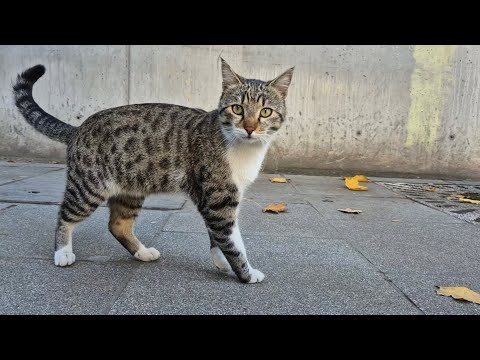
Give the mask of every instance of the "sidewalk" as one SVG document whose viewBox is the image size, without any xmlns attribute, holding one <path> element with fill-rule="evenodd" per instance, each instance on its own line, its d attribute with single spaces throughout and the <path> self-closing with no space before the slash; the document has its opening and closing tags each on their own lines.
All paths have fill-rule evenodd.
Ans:
<svg viewBox="0 0 480 360">
<path fill-rule="evenodd" d="M 240 227 L 251 264 L 267 275 L 263 283 L 248 285 L 242 284 L 232 275 L 226 275 L 217 271 L 210 258 L 209 241 L 203 222 L 190 201 L 182 194 L 149 197 L 136 224 L 136 233 L 145 245 L 157 247 L 161 254 L 160 260 L 150 263 L 142 263 L 133 259 L 108 231 L 108 207 L 101 207 L 75 230 L 73 246 L 77 261 L 72 267 L 60 268 L 53 265 L 53 243 L 57 212 L 64 188 L 64 166 L 59 164 L 0 163 L 0 314 L 480 314 L 480 306 L 436 295 L 436 286 L 465 286 L 480 293 L 480 222 L 474 220 L 478 205 L 466 204 L 459 210 L 448 212 L 456 206 L 437 199 L 442 191 L 423 191 L 420 185 L 407 188 L 398 182 L 438 186 L 461 186 L 480 193 L 479 182 L 451 182 L 411 179 L 374 179 L 365 192 L 348 191 L 339 177 L 287 175 L 291 183 L 273 184 L 268 179 L 282 174 L 262 174 L 248 192 L 240 213 Z M 262 208 L 273 202 L 287 202 L 288 212 L 279 214 L 262 213 Z M 336 209 L 347 208 L 362 209 L 362 214 L 345 214 Z"/>
</svg>

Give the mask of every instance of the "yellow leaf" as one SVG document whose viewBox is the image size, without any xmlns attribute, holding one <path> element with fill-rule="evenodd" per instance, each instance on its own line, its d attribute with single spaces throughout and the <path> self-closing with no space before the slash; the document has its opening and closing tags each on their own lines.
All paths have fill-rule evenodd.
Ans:
<svg viewBox="0 0 480 360">
<path fill-rule="evenodd" d="M 425 190 L 431 192 L 436 192 L 437 190 L 437 188 L 433 187 L 428 187 L 430 188 L 426 188 Z"/>
<path fill-rule="evenodd" d="M 355 176 L 350 178 L 355 179 L 359 182 L 370 182 L 372 181 L 368 179 L 368 178 L 363 175 L 355 175 Z M 349 177 L 343 177 L 344 180 L 349 179 Z"/>
<path fill-rule="evenodd" d="M 455 194 L 451 194 L 453 195 L 450 195 L 446 198 L 449 200 L 460 200 L 458 199 L 463 198 L 463 195 Z"/>
<path fill-rule="evenodd" d="M 352 178 L 355 179 L 359 182 L 370 182 L 370 180 L 366 177 L 363 175 L 356 175 Z"/>
<path fill-rule="evenodd" d="M 362 213 L 362 210 L 354 209 L 350 208 L 347 208 L 343 209 L 337 209 L 337 210 L 342 212 L 347 213 L 357 214 Z"/>
<path fill-rule="evenodd" d="M 437 291 L 437 295 L 450 296 L 456 299 L 465 300 L 473 303 L 480 304 L 480 294 L 477 293 L 465 287 L 440 287 Z"/>
<path fill-rule="evenodd" d="M 364 186 L 359 185 L 359 183 L 357 179 L 353 178 L 347 178 L 349 177 L 345 178 L 345 184 L 348 189 L 355 191 L 364 191 L 368 190 L 368 188 Z"/>
<path fill-rule="evenodd" d="M 289 179 L 283 178 L 270 178 L 270 181 L 274 183 L 288 183 L 289 181 Z"/>
<path fill-rule="evenodd" d="M 460 198 L 459 197 L 459 201 L 465 203 L 479 204 L 480 206 L 480 200 L 474 200 L 466 198 L 462 198 L 464 197 Z"/>
<path fill-rule="evenodd" d="M 284 212 L 288 209 L 287 208 L 286 204 L 282 203 L 274 203 L 267 206 L 267 207 L 263 209 L 263 212 L 268 212 L 277 213 Z"/>
</svg>

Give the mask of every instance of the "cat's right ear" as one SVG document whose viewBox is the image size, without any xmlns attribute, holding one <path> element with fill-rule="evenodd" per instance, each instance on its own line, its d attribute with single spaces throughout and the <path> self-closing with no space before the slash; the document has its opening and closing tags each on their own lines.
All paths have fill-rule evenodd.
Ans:
<svg viewBox="0 0 480 360">
<path fill-rule="evenodd" d="M 222 83 L 223 91 L 238 85 L 244 84 L 245 79 L 234 72 L 228 64 L 223 58 L 219 58 L 221 59 L 222 73 L 223 82 Z"/>
</svg>

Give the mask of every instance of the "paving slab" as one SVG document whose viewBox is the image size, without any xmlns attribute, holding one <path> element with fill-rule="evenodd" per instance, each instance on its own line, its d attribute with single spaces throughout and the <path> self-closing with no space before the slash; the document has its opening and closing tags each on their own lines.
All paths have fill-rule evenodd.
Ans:
<svg viewBox="0 0 480 360">
<path fill-rule="evenodd" d="M 37 166 L 33 165 L 27 166 L 23 165 L 19 166 L 5 166 L 0 164 L 2 171 L 0 171 L 0 185 L 10 183 L 15 181 L 22 180 L 43 174 L 54 171 L 62 170 L 60 167 L 51 167 Z"/>
<path fill-rule="evenodd" d="M 375 221 L 386 222 L 417 223 L 430 223 L 434 222 L 449 223 L 464 223 L 463 221 L 440 211 L 420 204 L 409 199 L 387 198 L 367 198 L 365 197 L 359 198 L 354 195 L 347 197 L 332 197 L 321 199 L 310 197 L 309 202 L 318 210 L 322 217 L 328 220 L 349 220 L 359 222 L 368 222 Z M 338 209 L 344 209 L 349 208 L 362 210 L 361 214 L 350 214 L 339 211 Z"/>
<path fill-rule="evenodd" d="M 391 275 L 392 280 L 415 304 L 420 309 L 427 315 L 480 315 L 480 305 L 472 303 L 466 301 L 456 300 L 451 297 L 440 296 L 436 294 L 437 286 L 450 287 L 456 287 L 458 286 L 467 287 L 476 292 L 480 293 L 479 279 L 480 271 L 475 275 L 442 275 L 432 274 L 424 275 L 399 273 Z"/>
<path fill-rule="evenodd" d="M 183 233 L 161 233 L 158 240 L 163 255 L 160 261 L 148 267 L 140 267 L 112 308 L 111 314 L 337 314 L 417 314 L 421 312 L 414 306 L 361 256 L 345 243 L 340 241 L 312 238 L 292 240 L 288 237 L 250 236 L 245 239 L 250 261 L 267 275 L 261 284 L 242 284 L 231 274 L 224 274 L 215 269 L 209 254 L 209 242 L 207 234 Z"/>
<path fill-rule="evenodd" d="M 314 194 L 342 196 L 350 196 L 354 193 L 356 197 L 361 197 L 400 198 L 404 198 L 404 196 L 387 189 L 381 185 L 372 182 L 368 183 L 362 183 L 363 185 L 368 187 L 368 191 L 352 191 L 346 188 L 343 178 L 339 177 L 316 176 L 298 175 L 286 175 L 290 180 L 291 185 L 297 190 L 297 193 L 308 195 Z"/>
<path fill-rule="evenodd" d="M 65 184 L 65 170 L 62 169 L 54 171 L 50 168 L 45 168 L 41 167 L 40 170 L 49 170 L 48 172 L 34 177 L 0 186 L 0 202 L 12 202 L 56 204 L 60 204 L 63 199 Z M 152 195 L 147 198 L 144 204 L 144 208 L 148 209 L 173 210 L 181 209 L 185 203 L 187 197 L 183 194 L 160 194 L 158 195 Z M 106 206 L 105 202 L 100 206 Z"/>
<path fill-rule="evenodd" d="M 0 273 L 2 274 L 0 282 L 0 314 L 30 314 L 41 315 L 56 314 L 60 315 L 77 314 L 106 314 L 136 269 L 128 264 L 97 264 L 89 262 L 78 262 L 67 268 L 55 267 L 51 261 L 38 259 L 6 258 L 0 257 Z"/>
<path fill-rule="evenodd" d="M 270 203 L 266 201 L 260 200 L 258 201 L 245 201 L 241 206 L 239 218 L 239 224 L 241 233 L 245 235 L 270 235 L 274 234 L 279 235 L 289 235 L 295 237 L 316 237 L 339 238 L 338 232 L 324 220 L 311 205 L 299 204 L 289 204 L 287 212 L 278 214 L 270 213 L 265 213 L 261 210 Z M 200 215 L 197 211 L 189 211 L 187 212 L 177 212 L 173 214 L 163 229 L 164 231 L 187 232 L 202 232 L 206 233 L 206 227 Z"/>
<path fill-rule="evenodd" d="M 422 274 L 435 274 L 478 273 L 480 269 L 480 236 L 477 228 L 471 224 L 441 223 L 415 224 L 362 222 L 331 220 L 330 223 L 342 233 L 347 241 L 364 255 L 381 270 L 388 273 L 403 272 Z"/>
<path fill-rule="evenodd" d="M 54 244 L 54 236 L 57 220 L 58 206 L 48 205 L 13 204 L 17 206 L 0 211 L 0 240 L 2 244 L 0 248 L 0 257 L 17 258 L 36 258 L 47 259 L 53 262 Z M 78 260 L 86 260 L 97 261 L 122 259 L 126 261 L 136 261 L 110 233 L 108 227 L 109 211 L 105 208 L 99 208 L 75 229 L 73 235 L 73 250 Z M 143 210 L 137 220 L 135 230 L 138 238 L 147 246 L 151 246 L 152 239 L 156 233 L 160 232 L 170 214 L 162 211 Z M 21 217 L 22 221 L 18 222 Z"/>
</svg>

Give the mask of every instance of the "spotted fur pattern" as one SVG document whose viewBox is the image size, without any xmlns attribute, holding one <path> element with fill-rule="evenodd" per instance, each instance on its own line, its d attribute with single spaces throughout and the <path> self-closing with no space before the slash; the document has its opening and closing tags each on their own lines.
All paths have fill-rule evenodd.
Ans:
<svg viewBox="0 0 480 360">
<path fill-rule="evenodd" d="M 176 105 L 156 103 L 129 105 L 109 109 L 93 114 L 80 127 L 73 127 L 44 112 L 32 98 L 32 85 L 45 73 L 43 65 L 34 66 L 19 75 L 13 88 L 16 105 L 27 122 L 44 135 L 67 144 L 67 177 L 64 198 L 59 211 L 55 242 L 55 264 L 59 266 L 71 265 L 75 260 L 72 248 L 72 232 L 76 225 L 93 213 L 102 202 L 107 201 L 110 209 L 109 231 L 135 258 L 144 261 L 156 260 L 160 253 L 154 248 L 147 249 L 136 237 L 133 230 L 135 219 L 139 214 L 146 196 L 163 192 L 185 192 L 190 196 L 204 220 L 208 230 L 214 262 L 223 272 L 232 269 L 242 283 L 262 282 L 264 275 L 249 264 L 238 226 L 239 204 L 246 188 L 257 176 L 271 140 L 284 121 L 286 114 L 285 99 L 293 72 L 293 67 L 273 80 L 267 82 L 243 78 L 232 70 L 222 58 L 223 89 L 218 108 L 210 112 Z"/>
</svg>

